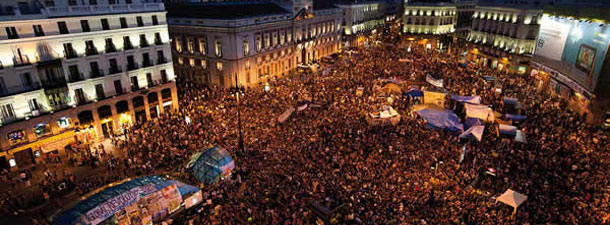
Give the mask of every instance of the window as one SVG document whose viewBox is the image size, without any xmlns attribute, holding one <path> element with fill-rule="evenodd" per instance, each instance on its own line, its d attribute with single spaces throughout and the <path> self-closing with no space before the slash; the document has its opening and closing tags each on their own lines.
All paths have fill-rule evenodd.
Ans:
<svg viewBox="0 0 610 225">
<path fill-rule="evenodd" d="M 149 87 L 154 85 L 154 81 L 153 80 L 152 75 L 151 73 L 147 73 L 146 75 L 147 81 Z"/>
<path fill-rule="evenodd" d="M 148 47 L 149 45 L 145 34 L 140 34 L 140 47 L 145 48 L 143 47 Z"/>
<path fill-rule="evenodd" d="M 118 95 L 123 93 L 122 84 L 121 85 L 121 80 L 116 80 L 114 81 L 115 93 Z"/>
<path fill-rule="evenodd" d="M 51 7 L 55 6 L 55 4 L 53 0 L 46 0 L 45 2 L 44 0 L 44 5 L 47 7 Z"/>
<path fill-rule="evenodd" d="M 121 17 L 120 20 L 121 28 L 128 28 L 128 25 L 125 17 Z"/>
<path fill-rule="evenodd" d="M 249 43 L 248 40 L 244 40 L 243 44 L 244 54 L 245 55 L 249 55 L 250 51 Z"/>
<path fill-rule="evenodd" d="M 203 59 L 201 61 L 201 66 L 203 69 L 207 69 L 207 64 L 208 64 L 207 60 Z"/>
<path fill-rule="evenodd" d="M 158 52 L 157 50 L 157 60 L 158 64 L 162 64 L 167 62 L 164 56 L 164 54 L 163 50 L 159 50 Z"/>
<path fill-rule="evenodd" d="M 270 39 L 269 34 L 266 34 L 264 38 L 264 46 L 265 48 L 269 48 L 270 46 Z"/>
<path fill-rule="evenodd" d="M 73 48 L 71 43 L 65 43 L 63 44 L 64 48 L 64 56 L 67 58 L 73 58 L 77 56 L 77 55 Z"/>
<path fill-rule="evenodd" d="M 132 0 L 125 0 L 126 5 L 127 4 L 131 4 L 132 2 Z"/>
<path fill-rule="evenodd" d="M 163 83 L 165 83 L 169 80 L 168 79 L 167 75 L 166 70 L 161 70 L 160 73 L 161 79 Z"/>
<path fill-rule="evenodd" d="M 156 32 L 158 33 L 155 33 L 155 39 L 154 41 L 156 45 L 160 45 L 163 44 L 160 33 Z"/>
<path fill-rule="evenodd" d="M 5 28 L 7 35 L 8 39 L 17 39 L 18 37 L 18 35 L 15 27 L 7 27 Z"/>
<path fill-rule="evenodd" d="M 174 42 L 176 51 L 178 52 L 182 52 L 182 43 L 180 38 L 178 37 L 176 37 Z"/>
<path fill-rule="evenodd" d="M 155 25 L 159 25 L 157 16 L 155 15 L 153 15 L 152 18 L 152 24 Z"/>
<path fill-rule="evenodd" d="M 93 55 L 97 54 L 97 51 L 92 40 L 87 40 L 89 41 L 85 41 L 86 49 L 86 54 L 89 55 Z"/>
<path fill-rule="evenodd" d="M 70 79 L 73 81 L 78 81 L 82 79 L 79 71 L 77 65 L 71 65 L 67 68 L 69 69 Z"/>
<path fill-rule="evenodd" d="M 106 38 L 105 41 L 105 51 L 108 52 L 115 52 L 116 50 L 115 45 L 113 43 L 112 38 Z"/>
<path fill-rule="evenodd" d="M 36 99 L 34 98 L 28 100 L 28 104 L 30 111 L 35 111 L 40 109 L 39 105 Z"/>
<path fill-rule="evenodd" d="M 96 95 L 98 100 L 103 99 L 105 98 L 105 94 L 104 89 L 102 84 L 97 84 L 95 85 Z"/>
<path fill-rule="evenodd" d="M 218 71 L 222 71 L 223 69 L 223 63 L 219 61 L 219 62 L 216 63 L 216 67 Z"/>
<path fill-rule="evenodd" d="M 89 4 L 92 5 L 97 5 L 97 0 L 89 0 Z"/>
<path fill-rule="evenodd" d="M 120 69 L 119 67 L 116 59 L 114 58 L 110 58 L 109 61 L 109 72 L 110 74 L 114 74 L 122 71 Z"/>
<path fill-rule="evenodd" d="M 149 53 L 143 53 L 142 56 L 142 62 L 144 67 L 152 66 L 152 62 L 150 60 Z"/>
<path fill-rule="evenodd" d="M 60 22 L 57 22 L 60 35 L 61 34 L 68 34 L 69 32 L 65 21 L 59 21 Z"/>
<path fill-rule="evenodd" d="M 33 83 L 32 78 L 30 73 L 23 73 L 25 74 L 21 74 L 22 84 L 25 86 L 31 86 Z"/>
<path fill-rule="evenodd" d="M 77 5 L 77 1 L 75 0 L 69 0 L 68 3 L 69 6 L 76 6 Z"/>
<path fill-rule="evenodd" d="M 189 64 L 192 68 L 193 67 L 195 66 L 195 62 L 194 58 L 190 58 L 189 60 Z"/>
<path fill-rule="evenodd" d="M 41 25 L 33 25 L 33 29 L 35 36 L 44 36 L 44 33 Z"/>
<path fill-rule="evenodd" d="M 84 104 L 86 101 L 86 99 L 83 91 L 82 88 L 79 88 L 74 90 L 76 103 L 77 105 Z"/>
<path fill-rule="evenodd" d="M 215 43 L 215 53 L 217 57 L 222 57 L 222 45 L 221 41 L 217 40 Z"/>
<path fill-rule="evenodd" d="M 202 55 L 207 55 L 207 43 L 206 45 L 207 39 L 203 38 L 201 39 L 199 39 L 199 50 Z"/>
<path fill-rule="evenodd" d="M 94 61 L 89 63 L 90 65 L 90 70 L 91 72 L 90 77 L 95 78 L 95 77 L 99 77 L 103 75 L 103 73 L 99 68 L 99 66 L 97 62 L 98 61 Z"/>
<path fill-rule="evenodd" d="M 138 28 L 139 27 L 143 27 L 144 25 L 143 20 L 141 16 L 137 16 L 136 19 Z"/>
<path fill-rule="evenodd" d="M 110 30 L 110 25 L 109 27 L 108 19 L 104 18 L 105 19 L 101 19 L 101 23 L 103 31 L 104 30 Z"/>
<path fill-rule="evenodd" d="M 139 88 L 138 80 L 137 76 L 132 76 L 131 78 L 130 76 L 131 85 L 131 89 L 134 90 L 138 90 Z"/>
<path fill-rule="evenodd" d="M 117 4 L 118 0 L 108 0 L 108 3 L 111 4 Z"/>
<path fill-rule="evenodd" d="M 7 104 L 5 104 L 0 106 L 0 118 L 3 119 L 10 119 L 15 118 L 15 114 L 14 109 L 11 103 Z"/>
<path fill-rule="evenodd" d="M 247 60 L 245 62 L 245 67 L 247 70 L 250 69 L 250 62 L 251 61 Z"/>
<path fill-rule="evenodd" d="M 189 53 L 193 53 L 194 51 L 194 42 L 192 38 L 187 38 L 187 50 Z"/>
<path fill-rule="evenodd" d="M 133 49 L 133 46 L 130 40 L 130 37 L 129 36 L 125 36 L 123 37 L 124 41 L 123 45 L 125 50 Z"/>
<path fill-rule="evenodd" d="M 92 31 L 90 29 L 90 27 L 87 20 L 80 20 L 82 31 L 83 32 L 88 32 Z"/>
</svg>

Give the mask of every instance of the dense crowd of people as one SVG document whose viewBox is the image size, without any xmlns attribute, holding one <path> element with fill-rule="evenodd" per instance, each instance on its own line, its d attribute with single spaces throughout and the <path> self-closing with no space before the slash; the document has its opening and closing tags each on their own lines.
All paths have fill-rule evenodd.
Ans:
<svg viewBox="0 0 610 225">
<path fill-rule="evenodd" d="M 524 75 L 515 75 L 472 64 L 459 66 L 461 47 L 439 51 L 409 41 L 394 33 L 384 33 L 376 45 L 337 57 L 334 64 L 324 66 L 314 75 L 295 75 L 269 81 L 269 90 L 258 88 L 236 90 L 180 83 L 180 107 L 178 111 L 164 113 L 161 117 L 133 127 L 123 139 L 116 139 L 116 146 L 124 152 L 126 157 L 119 159 L 109 154 L 104 160 L 114 180 L 146 174 L 165 173 L 192 184 L 198 183 L 184 167 L 190 155 L 216 145 L 226 148 L 235 158 L 236 169 L 230 179 L 204 186 L 204 203 L 198 211 L 183 213 L 173 221 L 180 224 L 314 224 L 313 204 L 342 206 L 333 219 L 337 223 L 368 224 L 604 224 L 610 216 L 610 190 L 605 175 L 610 165 L 608 133 L 584 122 L 580 116 L 568 109 L 565 101 L 545 95 L 535 88 L 534 78 Z M 522 101 L 527 118 L 519 127 L 527 136 L 527 143 L 514 142 L 497 135 L 497 123 L 488 123 L 481 142 L 462 140 L 448 131 L 430 129 L 411 111 L 415 100 L 401 95 L 393 95 L 390 104 L 371 88 L 382 78 L 392 78 L 425 88 L 432 88 L 423 81 L 427 73 L 443 75 L 446 92 L 462 95 L 480 95 L 483 103 L 502 113 L 502 97 L 513 97 Z M 401 114 L 402 120 L 395 126 L 370 126 L 365 119 L 368 114 L 389 104 Z M 495 202 L 495 198 L 509 188 L 529 196 L 513 216 L 513 208 Z M 84 193 L 106 182 L 91 178 L 76 183 L 69 177 L 57 182 L 50 173 L 49 183 L 63 182 L 76 187 Z M 321 106 L 297 111 L 284 123 L 278 122 L 278 116 L 289 108 L 301 105 L 304 98 L 312 98 Z M 238 148 L 238 108 L 241 114 L 244 149 Z M 502 84 L 502 93 L 494 91 L 496 87 L 482 77 L 492 76 Z M 359 87 L 365 87 L 362 97 L 355 94 Z M 483 172 L 490 169 L 495 170 L 494 177 Z"/>
</svg>

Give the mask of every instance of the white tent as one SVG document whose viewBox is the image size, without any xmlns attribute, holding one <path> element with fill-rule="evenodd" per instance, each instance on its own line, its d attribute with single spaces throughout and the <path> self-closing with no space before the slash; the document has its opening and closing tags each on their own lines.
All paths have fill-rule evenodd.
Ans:
<svg viewBox="0 0 610 225">
<path fill-rule="evenodd" d="M 517 208 L 526 200 L 527 200 L 527 196 L 514 191 L 510 189 L 507 190 L 507 191 L 498 197 L 497 196 L 496 202 L 500 201 L 501 202 L 508 205 L 513 207 L 514 209 L 513 214 L 516 213 Z"/>
<path fill-rule="evenodd" d="M 478 141 L 480 142 L 482 138 L 483 133 L 485 128 L 485 126 L 481 125 L 476 125 L 478 126 L 473 126 L 459 135 L 459 138 L 466 138 L 473 137 Z"/>
<path fill-rule="evenodd" d="M 487 121 L 493 121 L 494 119 L 493 111 L 487 106 L 486 105 L 474 104 L 466 103 L 465 105 L 466 113 L 466 117 L 475 118 L 482 119 L 480 120 Z"/>
</svg>

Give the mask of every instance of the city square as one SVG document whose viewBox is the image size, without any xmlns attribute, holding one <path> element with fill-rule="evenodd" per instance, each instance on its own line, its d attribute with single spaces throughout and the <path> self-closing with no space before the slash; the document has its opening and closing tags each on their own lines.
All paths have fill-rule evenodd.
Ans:
<svg viewBox="0 0 610 225">
<path fill-rule="evenodd" d="M 359 15 L 357 8 L 364 4 L 362 12 L 390 11 L 391 3 L 330 3 L 326 1 L 289 1 L 292 12 L 278 3 L 261 2 L 185 3 L 134 0 L 135 3 L 109 3 L 108 11 L 139 12 L 150 20 L 138 16 L 122 29 L 138 29 L 125 34 L 115 50 L 108 49 L 109 33 L 100 39 L 106 50 L 93 53 L 93 42 L 84 41 L 84 53 L 45 60 L 39 43 L 34 57 L 17 51 L 11 67 L 5 63 L 1 74 L 3 100 L 13 100 L 15 112 L 2 111 L 2 176 L 0 180 L 1 224 L 610 224 L 610 189 L 605 178 L 610 164 L 607 78 L 607 22 L 581 20 L 537 7 L 523 9 L 505 2 L 503 6 L 471 2 L 431 1 L 399 2 L 395 12 L 353 20 L 362 25 L 346 25 L 343 16 Z M 76 9 L 95 11 L 107 1 L 99 0 L 88 6 L 62 12 L 60 4 L 42 7 L 44 13 L 80 13 Z M 492 21 L 527 25 L 514 34 L 487 30 Z M 31 113 L 18 118 L 20 104 L 27 108 L 38 88 L 47 98 Z M 11 74 L 24 83 L 31 74 L 42 74 L 28 86 L 11 93 Z M 50 70 L 67 71 L 63 83 L 49 79 Z M 29 38 L 11 36 L 14 28 L 7 27 L 3 42 Z M 471 21 L 459 25 L 459 5 Z M 77 67 L 83 60 L 92 72 L 83 76 Z M 133 35 L 141 37 L 134 50 L 127 48 Z M 49 44 L 51 48 L 72 49 L 65 43 Z M 581 73 L 589 73 L 587 80 L 579 81 Z M 231 11 L 231 15 L 218 14 L 222 10 Z M 490 34 L 502 36 L 488 41 Z M 154 44 L 145 40 L 151 34 Z M 26 16 L 26 12 L 8 16 Z"/>
</svg>

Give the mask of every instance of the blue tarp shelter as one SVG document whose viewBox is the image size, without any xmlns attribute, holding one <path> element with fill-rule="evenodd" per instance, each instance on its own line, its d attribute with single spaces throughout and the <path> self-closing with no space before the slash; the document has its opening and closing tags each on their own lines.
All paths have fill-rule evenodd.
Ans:
<svg viewBox="0 0 610 225">
<path fill-rule="evenodd" d="M 524 115 L 509 114 L 505 114 L 505 118 L 509 120 L 517 121 L 521 121 L 526 119 L 527 117 Z"/>
<path fill-rule="evenodd" d="M 414 97 L 423 97 L 424 93 L 423 91 L 418 89 L 419 88 L 411 87 L 405 94 L 405 96 Z"/>
<path fill-rule="evenodd" d="M 417 111 L 417 115 L 418 114 L 423 117 L 426 122 L 426 126 L 429 128 L 438 129 L 442 129 L 447 130 L 451 132 L 463 132 L 463 125 L 459 121 L 457 115 L 451 110 L 447 110 L 441 111 L 427 108 Z"/>
<path fill-rule="evenodd" d="M 192 156 L 187 166 L 189 168 L 192 170 L 194 176 L 200 181 L 205 184 L 210 184 L 230 175 L 230 173 L 235 167 L 234 161 L 226 149 L 217 146 L 205 150 Z"/>
<path fill-rule="evenodd" d="M 464 121 L 464 129 L 466 130 L 474 126 L 481 125 L 483 125 L 483 121 L 480 119 L 476 118 L 466 117 Z"/>
<path fill-rule="evenodd" d="M 463 103 L 466 102 L 472 103 L 473 104 L 480 104 L 481 100 L 480 96 L 465 96 L 455 95 L 451 95 L 451 100 L 452 100 Z"/>
<path fill-rule="evenodd" d="M 491 76 L 483 76 L 483 79 L 487 81 L 495 81 L 495 78 Z"/>
<path fill-rule="evenodd" d="M 53 224 L 57 225 L 90 224 L 82 220 L 83 216 L 89 211 L 119 195 L 135 188 L 146 186 L 152 183 L 157 191 L 174 184 L 178 187 L 179 192 L 183 196 L 199 191 L 200 189 L 175 180 L 167 180 L 161 177 L 154 175 L 156 176 L 150 176 L 142 177 L 120 183 L 104 189 L 90 196 L 84 200 L 78 203 L 68 210 L 61 213 L 53 219 Z M 117 211 L 129 205 L 127 204 L 120 207 L 116 207 Z"/>
</svg>

